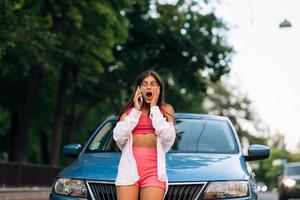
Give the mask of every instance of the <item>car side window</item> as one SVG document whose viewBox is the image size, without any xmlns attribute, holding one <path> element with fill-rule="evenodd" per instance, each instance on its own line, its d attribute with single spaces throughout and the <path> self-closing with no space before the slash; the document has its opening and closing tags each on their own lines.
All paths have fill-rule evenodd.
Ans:
<svg viewBox="0 0 300 200">
<path fill-rule="evenodd" d="M 113 139 L 113 129 L 115 126 L 116 122 L 108 121 L 98 132 L 91 142 L 88 147 L 88 151 L 99 152 L 99 151 L 104 152 L 114 152 L 119 151 L 115 142 Z"/>
</svg>

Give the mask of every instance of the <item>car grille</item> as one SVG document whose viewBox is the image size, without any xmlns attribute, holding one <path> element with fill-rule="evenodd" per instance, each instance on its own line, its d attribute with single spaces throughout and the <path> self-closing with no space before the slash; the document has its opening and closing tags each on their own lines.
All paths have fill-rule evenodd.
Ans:
<svg viewBox="0 0 300 200">
<path fill-rule="evenodd" d="M 188 183 L 184 182 L 185 183 L 169 183 L 169 186 L 168 191 L 166 195 L 165 200 L 200 200 L 202 195 L 201 195 L 205 185 L 205 183 L 201 182 L 192 182 Z M 90 181 L 86 184 L 88 184 L 88 188 L 90 193 L 90 199 L 95 200 L 116 200 L 116 192 L 114 183 L 110 182 L 94 182 Z"/>
<path fill-rule="evenodd" d="M 88 182 L 88 187 L 91 197 L 92 200 L 116 200 L 116 193 L 115 184 L 110 182 Z"/>
<path fill-rule="evenodd" d="M 202 190 L 204 189 L 205 183 L 169 183 L 169 186 L 167 194 L 165 198 L 165 200 L 200 200 Z"/>
</svg>

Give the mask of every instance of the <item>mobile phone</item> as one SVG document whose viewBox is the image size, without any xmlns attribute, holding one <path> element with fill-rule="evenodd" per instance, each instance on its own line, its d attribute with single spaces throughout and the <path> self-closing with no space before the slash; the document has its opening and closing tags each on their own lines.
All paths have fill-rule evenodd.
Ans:
<svg viewBox="0 0 300 200">
<path fill-rule="evenodd" d="M 138 100 L 141 106 L 143 103 L 143 97 L 142 96 L 140 97 L 139 98 Z M 138 90 L 140 90 L 139 86 L 138 85 Z"/>
<path fill-rule="evenodd" d="M 143 102 L 143 97 L 141 97 L 143 96 L 139 97 L 139 101 L 142 106 Z"/>
</svg>

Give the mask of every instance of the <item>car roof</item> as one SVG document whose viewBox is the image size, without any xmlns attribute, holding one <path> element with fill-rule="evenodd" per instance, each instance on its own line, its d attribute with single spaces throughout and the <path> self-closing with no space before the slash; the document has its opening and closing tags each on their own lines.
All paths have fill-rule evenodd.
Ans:
<svg viewBox="0 0 300 200">
<path fill-rule="evenodd" d="M 224 116 L 215 115 L 207 114 L 188 113 L 175 113 L 175 118 L 178 119 L 208 119 L 215 120 L 228 121 L 228 118 Z M 107 119 L 109 120 L 117 120 L 117 116 L 112 116 Z"/>
</svg>

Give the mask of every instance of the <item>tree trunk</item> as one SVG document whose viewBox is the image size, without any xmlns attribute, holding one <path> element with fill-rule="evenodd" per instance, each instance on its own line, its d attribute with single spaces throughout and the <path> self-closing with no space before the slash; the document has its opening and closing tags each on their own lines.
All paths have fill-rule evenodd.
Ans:
<svg viewBox="0 0 300 200">
<path fill-rule="evenodd" d="M 19 114 L 15 115 L 13 112 L 12 117 L 12 126 L 17 126 L 11 128 L 12 134 L 12 147 L 10 157 L 10 161 L 21 162 L 23 161 L 24 157 L 26 143 L 29 131 L 30 131 L 32 119 L 33 110 L 34 102 L 34 97 L 38 88 L 38 85 L 42 77 L 42 67 L 37 65 L 32 68 L 30 73 L 29 80 L 28 90 L 26 91 L 23 105 L 18 112 Z"/>
<path fill-rule="evenodd" d="M 58 166 L 59 164 L 60 157 L 61 141 L 63 126 L 64 119 L 65 109 L 67 98 L 67 93 L 69 78 L 69 69 L 68 67 L 65 63 L 62 67 L 60 75 L 60 79 L 59 81 L 57 98 L 56 109 L 54 119 L 54 123 L 52 135 L 51 153 L 51 157 L 50 164 L 53 166 Z"/>
<path fill-rule="evenodd" d="M 41 155 L 42 163 L 45 164 L 49 164 L 49 159 L 50 161 L 49 154 L 50 156 L 49 151 L 49 139 L 46 132 L 44 131 L 42 131 L 40 135 L 40 141 Z"/>
<path fill-rule="evenodd" d="M 19 114 L 15 109 L 14 107 L 12 110 L 11 108 L 11 120 L 10 135 L 10 139 L 9 144 L 10 142 L 9 149 L 9 156 L 8 160 L 11 161 L 15 161 L 17 156 L 15 151 L 16 145 L 17 133 L 19 125 L 19 121 L 21 117 L 17 115 L 19 115 Z M 21 109 L 17 110 L 20 111 L 20 110 Z"/>
<path fill-rule="evenodd" d="M 76 91 L 74 95 L 75 96 L 73 96 L 71 109 L 70 124 L 71 122 L 70 127 L 68 138 L 68 143 L 73 143 L 75 140 L 75 131 L 77 126 L 76 113 Z"/>
<path fill-rule="evenodd" d="M 70 129 L 68 132 L 68 137 L 67 139 L 68 143 L 73 143 L 75 140 L 75 131 L 77 122 L 76 121 L 76 111 L 77 95 L 78 89 L 77 85 L 78 71 L 79 67 L 74 67 L 72 71 L 72 77 L 73 95 L 71 101 L 71 108 L 70 125 Z"/>
</svg>

